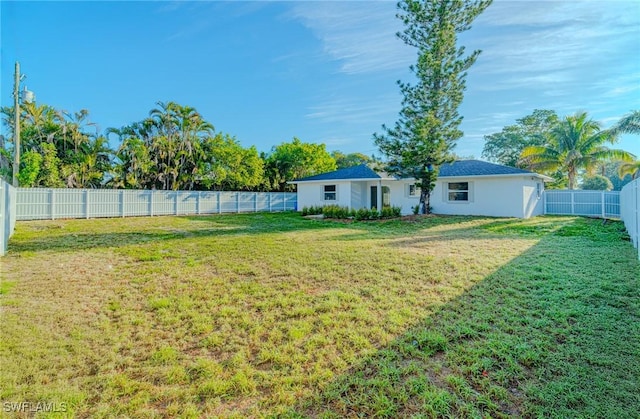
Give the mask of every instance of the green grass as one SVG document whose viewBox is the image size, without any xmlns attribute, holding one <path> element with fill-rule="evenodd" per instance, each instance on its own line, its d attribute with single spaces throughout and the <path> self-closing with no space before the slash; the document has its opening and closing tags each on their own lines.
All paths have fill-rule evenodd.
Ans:
<svg viewBox="0 0 640 419">
<path fill-rule="evenodd" d="M 68 417 L 416 417 L 636 417 L 640 407 L 640 265 L 621 223 L 569 217 L 542 217 L 526 220 L 462 217 L 436 217 L 364 223 L 345 223 L 302 219 L 298 214 L 254 214 L 205 217 L 173 217 L 21 222 L 2 261 L 0 361 L 0 402 L 66 403 Z"/>
</svg>

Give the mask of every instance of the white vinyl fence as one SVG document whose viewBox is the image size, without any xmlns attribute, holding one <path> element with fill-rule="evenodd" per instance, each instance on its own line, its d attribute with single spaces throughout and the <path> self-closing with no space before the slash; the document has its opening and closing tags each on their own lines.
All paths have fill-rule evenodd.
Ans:
<svg viewBox="0 0 640 419">
<path fill-rule="evenodd" d="M 16 220 L 16 189 L 0 178 L 0 256 L 4 255 L 6 252 L 9 239 L 13 233 Z"/>
<path fill-rule="evenodd" d="M 573 215 L 588 216 L 604 218 L 621 218 L 620 205 L 620 192 L 616 191 L 595 191 L 573 190 L 547 190 L 544 192 L 545 214 L 558 215 Z"/>
<path fill-rule="evenodd" d="M 634 245 L 638 250 L 638 256 L 640 260 L 640 179 L 636 179 L 636 180 L 626 185 L 623 188 L 621 192 L 621 217 Z"/>
<path fill-rule="evenodd" d="M 279 193 L 188 191 L 76 189 L 27 188 L 17 188 L 17 220 L 117 217 L 142 216 L 211 214 L 255 212 L 277 212 L 297 209 L 297 193 Z"/>
</svg>

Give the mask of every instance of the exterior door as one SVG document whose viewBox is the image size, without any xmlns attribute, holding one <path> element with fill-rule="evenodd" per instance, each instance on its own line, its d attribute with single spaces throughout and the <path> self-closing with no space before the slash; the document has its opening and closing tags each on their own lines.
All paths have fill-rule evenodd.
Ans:
<svg viewBox="0 0 640 419">
<path fill-rule="evenodd" d="M 370 209 L 375 208 L 379 210 L 382 209 L 378 207 L 377 197 L 377 186 L 370 186 Z M 382 186 L 382 207 L 390 207 L 390 188 L 386 186 Z"/>
<path fill-rule="evenodd" d="M 377 201 L 377 186 L 371 186 L 370 189 L 370 208 L 378 208 Z"/>
</svg>

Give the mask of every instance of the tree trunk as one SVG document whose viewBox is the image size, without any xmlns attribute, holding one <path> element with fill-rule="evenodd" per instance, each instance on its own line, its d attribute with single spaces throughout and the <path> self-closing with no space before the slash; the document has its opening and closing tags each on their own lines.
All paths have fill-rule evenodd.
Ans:
<svg viewBox="0 0 640 419">
<path fill-rule="evenodd" d="M 574 188 L 575 176 L 575 172 L 571 170 L 569 170 L 568 175 L 569 185 L 568 185 L 570 190 L 573 190 Z"/>
<path fill-rule="evenodd" d="M 420 203 L 420 209 L 421 214 L 431 214 L 430 201 L 431 190 L 428 189 L 430 188 L 424 188 L 424 186 L 421 190 Z"/>
</svg>

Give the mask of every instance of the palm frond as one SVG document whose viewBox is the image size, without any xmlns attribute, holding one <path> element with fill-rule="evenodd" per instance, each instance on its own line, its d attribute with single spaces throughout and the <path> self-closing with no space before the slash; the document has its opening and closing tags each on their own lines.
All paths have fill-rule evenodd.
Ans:
<svg viewBox="0 0 640 419">
<path fill-rule="evenodd" d="M 635 180 L 640 174 L 640 160 L 633 162 L 625 163 L 619 166 L 618 170 L 618 174 L 621 179 L 627 175 L 631 175 Z"/>
<path fill-rule="evenodd" d="M 640 111 L 636 110 L 630 113 L 622 118 L 618 123 L 613 126 L 611 130 L 616 133 L 640 134 Z"/>
</svg>

